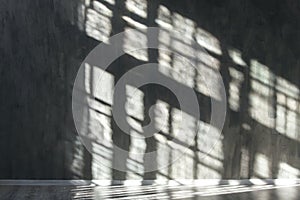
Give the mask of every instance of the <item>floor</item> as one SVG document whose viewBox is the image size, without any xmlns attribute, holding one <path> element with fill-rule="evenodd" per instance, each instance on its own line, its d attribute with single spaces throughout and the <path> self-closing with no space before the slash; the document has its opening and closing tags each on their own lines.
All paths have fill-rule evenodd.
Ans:
<svg viewBox="0 0 300 200">
<path fill-rule="evenodd" d="M 42 185 L 32 184 L 27 185 L 21 184 L 0 184 L 0 199 L 10 199 L 15 200 L 24 199 L 28 200 L 43 199 L 47 200 L 58 199 L 124 199 L 132 200 L 135 199 L 192 199 L 215 200 L 255 200 L 296 200 L 300 199 L 300 185 L 283 186 L 269 185 L 270 184 L 260 186 L 254 185 L 227 185 L 211 186 L 183 185 L 154 185 L 132 186 L 107 186 L 85 185 L 65 185 L 61 184 L 57 185 L 46 184 Z"/>
</svg>

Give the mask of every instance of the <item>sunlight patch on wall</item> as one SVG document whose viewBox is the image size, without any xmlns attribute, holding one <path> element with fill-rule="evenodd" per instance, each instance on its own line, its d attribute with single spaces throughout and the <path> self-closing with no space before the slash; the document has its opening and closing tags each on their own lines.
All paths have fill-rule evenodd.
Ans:
<svg viewBox="0 0 300 200">
<path fill-rule="evenodd" d="M 154 113 L 155 115 L 155 127 L 165 133 L 169 133 L 170 131 L 169 117 L 170 115 L 169 111 L 170 107 L 167 103 L 160 100 L 157 100 L 156 104 L 154 105 L 156 106 L 155 109 Z"/>
<path fill-rule="evenodd" d="M 76 136 L 76 139 L 74 140 L 74 144 L 72 144 L 74 147 L 71 163 L 70 169 L 73 174 L 73 178 L 80 178 L 83 176 L 84 160 L 84 147 L 83 147 L 80 139 L 79 136 Z"/>
<path fill-rule="evenodd" d="M 220 69 L 220 61 L 216 58 L 207 53 L 206 51 L 202 50 L 198 50 L 196 53 L 196 57 L 198 61 L 199 62 L 204 65 L 214 70 L 219 71 Z"/>
<path fill-rule="evenodd" d="M 173 36 L 175 38 L 179 40 L 181 40 L 184 38 L 183 42 L 184 42 L 187 44 L 192 44 L 191 41 L 193 41 L 193 35 L 195 31 L 195 27 L 196 25 L 194 21 L 181 15 L 177 13 L 173 13 L 172 20 L 173 29 L 176 31 Z"/>
<path fill-rule="evenodd" d="M 168 33 L 164 31 L 160 31 L 159 40 L 163 40 L 159 46 L 159 56 L 158 60 L 159 64 L 159 71 L 165 75 L 172 78 L 177 81 L 181 83 L 190 87 L 194 87 L 195 68 L 192 66 L 195 66 L 195 63 L 192 63 L 190 59 L 188 59 L 194 51 L 189 46 L 179 41 L 173 41 L 171 37 Z M 173 43 L 172 44 L 166 44 L 168 43 Z M 172 53 L 172 51 L 175 52 L 176 53 Z"/>
<path fill-rule="evenodd" d="M 92 175 L 94 179 L 111 179 L 112 153 L 112 142 L 111 113 L 111 107 L 113 95 L 114 80 L 114 76 L 98 67 L 92 66 L 86 63 L 85 66 L 84 77 L 85 81 L 84 83 L 86 91 L 89 95 L 87 98 L 87 104 L 88 108 L 87 112 L 86 121 L 83 122 L 86 128 L 85 132 L 80 133 L 85 133 L 85 137 L 90 139 L 91 143 L 86 145 L 91 145 L 92 152 L 91 169 Z M 104 90 L 96 87 L 99 83 L 100 85 L 104 84 L 107 86 Z M 96 97 L 97 99 L 93 98 Z"/>
<path fill-rule="evenodd" d="M 190 144 L 190 145 L 194 145 L 195 141 L 194 141 L 196 133 L 198 129 L 197 123 L 198 124 L 199 122 L 192 116 L 179 109 L 175 108 L 171 108 L 171 106 L 167 103 L 163 101 L 159 100 L 156 103 L 154 114 L 155 114 L 155 122 L 157 122 L 157 125 L 154 125 L 158 128 L 162 128 L 161 129 L 162 132 L 171 136 L 175 138 L 179 141 L 187 145 Z"/>
<path fill-rule="evenodd" d="M 84 1 L 83 0 L 79 1 L 82 2 L 78 4 L 77 11 L 77 25 L 79 29 L 79 30 L 84 31 L 86 30 L 84 30 L 85 24 L 85 18 L 86 6 Z"/>
<path fill-rule="evenodd" d="M 171 142 L 170 143 L 172 157 L 171 174 L 171 178 L 187 179 L 191 179 L 193 178 L 194 164 L 194 154 L 192 150 L 188 149 L 187 148 L 175 143 Z"/>
<path fill-rule="evenodd" d="M 89 133 L 87 136 L 92 142 L 92 157 L 92 170 L 93 178 L 98 179 L 111 179 L 112 155 L 112 147 L 113 149 L 112 134 L 113 134 L 111 126 L 111 108 L 103 109 L 106 105 L 100 106 L 92 106 L 95 108 L 89 110 Z M 94 100 L 96 103 L 92 105 L 101 105 L 101 103 Z"/>
<path fill-rule="evenodd" d="M 131 12 L 143 18 L 147 18 L 147 0 L 126 0 L 126 3 L 125 4 L 127 9 Z"/>
<path fill-rule="evenodd" d="M 251 80 L 250 82 L 251 86 L 251 90 L 249 94 L 249 98 L 250 108 L 249 112 L 251 117 L 260 123 L 270 128 L 274 128 L 274 124 L 275 120 L 274 115 L 274 106 L 273 108 L 274 100 L 274 76 L 267 66 L 263 65 L 255 60 L 251 60 L 250 72 Z"/>
<path fill-rule="evenodd" d="M 183 156 L 172 165 L 159 170 L 157 178 L 161 179 L 178 178 L 194 178 L 195 173 L 198 178 L 222 178 L 224 154 L 222 141 L 223 137 L 217 129 L 170 105 L 166 102 L 158 100 L 154 110 L 156 127 L 162 131 L 155 134 L 158 151 L 157 161 L 159 167 L 166 165 L 176 158 Z M 177 13 L 173 13 L 164 6 L 159 6 L 157 23 L 161 29 L 158 38 L 159 42 L 158 59 L 160 72 L 182 84 L 217 100 L 221 100 L 220 89 L 221 83 L 216 76 L 220 69 L 220 61 L 211 55 L 218 55 L 222 55 L 220 44 L 217 38 L 210 33 L 196 26 L 195 22 Z M 276 77 L 268 67 L 255 60 L 250 61 L 250 74 L 249 113 L 252 118 L 261 124 L 269 128 L 275 128 L 280 133 L 294 140 L 300 141 L 300 136 L 297 131 L 299 127 L 299 88 L 281 77 Z M 111 172 L 109 168 L 112 158 L 112 149 L 111 107 L 113 100 L 114 76 L 98 67 L 85 64 L 84 87 L 89 97 L 87 97 L 88 109 L 83 111 L 83 121 L 85 125 L 81 127 L 88 137 L 94 138 L 93 149 L 92 171 L 94 179 L 111 179 Z M 127 97 L 126 102 L 127 121 L 131 126 L 131 142 L 129 156 L 126 164 L 129 170 L 126 178 L 133 179 L 141 179 L 144 170 L 142 153 L 146 148 L 145 138 L 141 134 L 144 117 L 143 92 L 137 88 L 127 85 L 126 90 Z M 113 0 L 97 1 L 91 1 L 87 0 L 78 7 L 78 26 L 90 36 L 100 41 L 104 41 L 111 35 L 111 22 L 112 12 L 107 3 L 115 4 Z M 147 1 L 127 0 L 125 6 L 131 14 L 139 16 L 133 19 L 128 16 L 121 16 L 125 23 L 124 51 L 135 58 L 142 61 L 148 61 L 148 52 L 146 48 L 136 51 L 130 51 L 147 45 L 146 25 L 138 21 L 139 17 L 147 18 Z M 229 105 L 232 110 L 240 111 L 240 92 L 242 83 L 244 79 L 244 74 L 236 68 L 229 67 L 229 72 L 231 79 L 229 86 Z M 269 158 L 261 153 L 257 153 L 254 160 L 254 174 L 260 178 L 268 178 L 271 173 L 269 167 Z M 299 170 L 285 163 L 280 163 L 278 176 L 284 178 L 296 178 L 300 175 Z M 241 176 L 247 177 L 249 172 L 249 150 L 242 148 L 241 155 Z M 247 63 L 243 60 L 241 52 L 235 49 L 228 49 L 229 56 L 235 64 L 246 67 Z M 81 160 L 84 152 L 79 149 L 73 163 L 73 170 L 84 166 Z M 192 45 L 194 40 L 212 54 L 208 54 L 204 51 L 198 50 Z M 134 33 L 127 30 L 134 28 L 139 31 Z M 106 85 L 101 90 L 95 85 Z M 185 148 L 189 144 L 193 146 L 189 149 Z M 174 35 L 171 30 L 178 31 Z M 197 138 L 193 137 L 197 130 Z M 173 136 L 177 141 L 171 141 Z M 248 124 L 248 131 L 252 128 Z M 208 129 L 213 129 L 209 133 Z"/>
<path fill-rule="evenodd" d="M 126 85 L 126 92 L 127 98 L 125 106 L 126 111 L 129 116 L 132 116 L 142 121 L 143 119 L 144 121 L 144 106 L 143 102 L 144 96 L 143 92 L 135 87 L 134 87 L 130 85 Z"/>
<path fill-rule="evenodd" d="M 229 72 L 231 77 L 231 81 L 229 85 L 229 95 L 228 99 L 230 108 L 235 111 L 239 111 L 240 107 L 240 95 L 241 85 L 244 80 L 244 76 L 243 73 L 234 68 L 230 67 L 229 68 Z"/>
<path fill-rule="evenodd" d="M 80 30 L 85 32 L 87 36 L 88 36 L 96 40 L 106 43 L 108 43 L 108 40 L 112 31 L 112 27 L 111 22 L 113 14 L 112 10 L 112 6 L 115 4 L 114 0 L 80 0 L 80 1 L 77 7 L 77 16 L 75 20 L 77 20 L 77 25 L 79 29 Z"/>
<path fill-rule="evenodd" d="M 255 155 L 254 166 L 254 172 L 256 176 L 259 176 L 256 178 L 266 178 L 270 177 L 269 165 L 269 161 L 268 157 L 260 153 L 258 153 Z"/>
<path fill-rule="evenodd" d="M 103 0 L 103 2 L 106 2 L 112 5 L 115 5 L 115 0 Z"/>
<path fill-rule="evenodd" d="M 273 86 L 274 79 L 275 77 L 271 70 L 266 66 L 257 61 L 252 59 L 250 63 L 251 64 L 250 69 L 250 73 L 251 77 L 262 83 L 267 86 Z"/>
<path fill-rule="evenodd" d="M 202 179 L 202 178 L 215 179 L 220 179 L 222 175 L 221 176 L 223 169 L 223 161 L 215 158 L 216 157 L 211 156 L 208 154 L 199 153 L 197 154 L 200 159 L 199 158 L 199 162 L 197 165 L 197 178 Z"/>
<path fill-rule="evenodd" d="M 282 78 L 278 77 L 277 79 L 276 86 L 277 92 L 276 123 L 276 130 L 280 133 L 287 136 L 288 137 L 295 140 L 300 141 L 300 136 L 298 132 L 299 126 L 299 89 L 294 85 L 286 80 Z"/>
<path fill-rule="evenodd" d="M 251 107 L 250 110 L 251 117 L 258 121 L 260 123 L 270 128 L 274 128 L 280 133 L 290 138 L 295 140 L 300 141 L 300 137 L 297 131 L 299 124 L 299 89 L 293 84 L 283 78 L 274 76 L 272 72 L 268 68 L 268 67 L 261 64 L 257 61 L 253 60 L 251 62 L 251 87 L 252 89 L 249 95 Z"/>
<path fill-rule="evenodd" d="M 95 142 L 95 143 L 92 144 L 93 149 L 92 160 L 92 173 L 93 179 L 97 179 L 102 180 L 107 179 L 107 180 L 111 179 L 112 175 L 111 166 L 112 168 L 112 158 L 113 154 L 112 151 L 111 143 L 104 143 L 110 145 L 108 146 L 101 144 Z"/>
<path fill-rule="evenodd" d="M 159 66 L 159 70 L 166 75 L 187 86 L 193 88 L 194 86 L 195 68 L 190 66 L 191 65 L 188 60 L 185 59 L 181 56 L 176 55 L 178 54 L 173 54 L 172 57 L 172 68 L 160 65 Z"/>
<path fill-rule="evenodd" d="M 99 112 L 105 115 L 110 116 L 111 114 L 112 109 L 111 106 L 104 104 L 101 102 L 91 97 L 88 97 L 87 100 L 88 105 L 90 109 L 95 110 L 98 112 Z"/>
<path fill-rule="evenodd" d="M 141 179 L 144 171 L 143 161 L 145 149 L 146 149 L 146 145 L 145 138 L 139 133 L 135 131 L 131 131 L 130 133 L 131 137 L 131 144 L 129 152 L 129 157 L 127 160 L 127 169 L 128 167 L 127 179 Z"/>
<path fill-rule="evenodd" d="M 277 77 L 277 83 L 276 88 L 279 92 L 283 93 L 288 96 L 294 98 L 298 98 L 300 93 L 299 94 L 299 90 L 297 86 L 284 79 L 280 77 Z"/>
<path fill-rule="evenodd" d="M 130 125 L 132 129 L 141 133 L 143 132 L 143 130 L 141 122 L 142 121 L 144 120 L 144 105 L 143 103 L 144 95 L 142 91 L 130 85 L 126 85 L 126 99 L 125 108 L 127 115 L 126 119 L 127 119 L 128 124 Z"/>
<path fill-rule="evenodd" d="M 201 150 L 202 150 L 205 152 L 208 152 L 203 150 L 208 150 L 211 147 L 216 145 L 216 148 L 214 152 L 213 150 L 211 156 L 212 155 L 220 159 L 222 159 L 224 158 L 222 154 L 222 141 L 223 137 L 220 133 L 222 132 L 216 128 L 212 126 L 208 123 L 201 121 L 199 121 L 198 136 L 198 144 Z"/>
<path fill-rule="evenodd" d="M 87 136 L 91 135 L 92 139 L 98 142 L 105 144 L 111 143 L 112 142 L 111 138 L 112 134 L 111 125 L 111 116 L 107 116 L 106 114 L 99 113 L 99 112 L 92 109 L 90 109 L 89 112 L 90 117 L 89 124 L 89 129 L 90 133 Z"/>
<path fill-rule="evenodd" d="M 221 100 L 221 93 L 220 93 L 222 85 L 221 84 L 222 79 L 218 79 L 218 74 L 219 72 L 206 65 L 205 65 L 200 62 L 198 65 L 198 75 L 196 78 L 196 90 L 205 95 L 206 96 L 214 98 L 216 100 Z"/>
<path fill-rule="evenodd" d="M 214 53 L 218 55 L 222 55 L 222 53 L 219 40 L 210 33 L 207 31 L 200 28 L 197 28 L 195 35 L 196 41 L 197 41 L 199 45 L 203 47 L 209 51 Z"/>
<path fill-rule="evenodd" d="M 139 22 L 138 22 L 127 16 L 123 16 L 122 19 L 127 23 L 129 27 L 136 29 L 143 30 L 143 29 L 147 29 L 147 26 Z"/>
<path fill-rule="evenodd" d="M 166 7 L 160 5 L 159 10 L 158 17 L 156 20 L 161 29 L 159 33 L 159 56 L 158 60 L 159 66 L 159 71 L 167 76 L 171 77 L 181 83 L 186 85 L 190 87 L 194 87 L 194 83 L 195 69 L 193 66 L 195 66 L 191 58 L 196 57 L 192 54 L 196 53 L 192 47 L 193 41 L 192 35 L 195 29 L 195 23 L 191 20 L 182 16 L 177 13 L 172 14 Z"/>
<path fill-rule="evenodd" d="M 204 178 L 220 179 L 221 177 L 221 173 L 223 169 L 223 161 L 224 157 L 223 150 L 223 146 L 222 142 L 223 136 L 221 136 L 220 131 L 217 129 L 204 122 L 200 121 L 198 133 L 197 144 L 197 154 L 199 162 L 197 165 L 197 178 Z"/>
<path fill-rule="evenodd" d="M 197 141 L 199 150 L 200 150 L 199 157 L 201 159 L 208 155 L 217 159 L 218 160 L 223 160 L 224 158 L 223 149 L 223 145 L 222 143 L 223 137 L 218 129 L 205 122 L 199 121 L 198 137 Z"/>
<path fill-rule="evenodd" d="M 296 168 L 289 165 L 289 164 L 282 162 L 279 165 L 278 178 L 282 178 L 295 179 L 299 178 L 300 174 L 300 173 L 299 169 Z"/>
<path fill-rule="evenodd" d="M 156 127 L 161 128 L 162 133 L 166 134 L 174 138 L 177 142 L 170 140 L 165 136 L 159 133 L 155 133 L 155 137 L 158 142 L 158 166 L 166 166 L 168 163 L 172 163 L 172 165 L 168 167 L 163 168 L 159 170 L 159 178 L 164 179 L 168 177 L 173 178 L 193 178 L 193 172 L 192 167 L 188 169 L 184 167 L 187 163 L 188 165 L 193 166 L 194 159 L 193 158 L 193 151 L 189 150 L 187 145 L 194 145 L 194 141 L 195 133 L 197 126 L 197 122 L 193 117 L 182 111 L 176 108 L 172 108 L 165 102 L 158 100 L 156 104 L 155 111 L 155 121 L 159 123 Z"/>
<path fill-rule="evenodd" d="M 201 46 L 215 51 L 219 48 L 218 43 L 216 38 L 204 31 L 200 32 L 200 28 L 196 28 L 196 23 L 193 21 L 177 13 L 173 13 L 164 6 L 160 6 L 158 10 L 158 18 L 155 20 L 161 29 L 159 33 L 159 56 L 158 54 L 159 71 L 163 74 L 181 83 L 198 91 L 207 96 L 210 96 L 220 101 L 220 88 L 221 86 L 216 74 L 220 67 L 220 61 L 199 48 L 194 48 L 195 44 L 195 35 L 197 36 Z"/>
<path fill-rule="evenodd" d="M 197 164 L 197 172 L 198 170 L 197 178 L 200 179 L 221 179 L 222 177 L 221 173 L 211 168 L 211 166 L 209 166 L 201 164 Z"/>
<path fill-rule="evenodd" d="M 221 96 L 220 91 L 222 86 L 221 83 L 222 80 L 218 79 L 218 75 L 220 68 L 220 61 L 209 54 L 204 50 L 198 49 L 197 48 L 196 57 L 196 61 L 197 73 L 195 89 L 205 95 L 213 98 L 217 100 L 221 100 Z"/>
<path fill-rule="evenodd" d="M 134 57 L 139 60 L 144 61 L 148 61 L 148 54 L 147 49 L 143 49 L 141 48 L 147 45 L 147 40 L 146 29 L 142 29 L 141 27 L 144 26 L 138 22 L 133 22 L 135 21 L 125 16 L 123 19 L 133 26 L 131 27 L 139 30 L 134 32 L 130 31 L 129 32 L 130 28 L 126 27 L 124 33 L 124 44 L 123 48 L 126 53 Z M 135 49 L 139 49 L 140 50 L 135 50 Z"/>
<path fill-rule="evenodd" d="M 139 15 L 138 16 L 143 18 L 147 18 L 147 1 L 145 0 L 126 0 L 125 5 L 128 11 L 130 12 L 128 16 L 122 16 L 122 18 L 126 24 L 124 38 L 123 50 L 128 54 L 139 60 L 144 61 L 148 61 L 148 53 L 147 49 L 141 49 L 141 47 L 143 47 L 147 46 L 147 41 L 148 43 L 146 31 L 147 26 L 140 20 L 131 18 L 131 14 Z M 129 29 L 133 29 L 139 30 L 134 32 L 129 31 Z M 133 50 L 135 49 L 140 49 L 138 50 Z"/>
<path fill-rule="evenodd" d="M 155 137 L 158 143 L 158 166 L 164 166 L 169 162 L 173 162 L 172 166 L 159 169 L 159 178 L 166 179 L 167 177 L 172 178 L 179 178 L 189 179 L 197 177 L 198 178 L 221 178 L 221 173 L 223 169 L 223 157 L 224 159 L 222 141 L 223 137 L 218 129 L 212 127 L 208 124 L 198 120 L 184 112 L 176 108 L 173 108 L 165 102 L 160 100 L 157 103 L 155 118 L 167 120 L 170 119 L 168 127 L 162 130 L 162 134 L 156 132 Z M 183 166 L 192 166 L 187 169 Z M 163 134 L 165 134 L 172 138 L 170 139 Z M 165 111 L 160 111 L 157 109 L 162 109 Z M 163 117 L 159 114 L 163 112 Z M 196 139 L 195 134 L 199 134 Z M 192 150 L 191 148 L 196 148 L 196 150 Z M 163 120 L 155 120 L 159 122 Z M 175 140 L 172 141 L 173 136 Z M 197 169 L 197 172 L 193 171 Z M 194 162 L 198 161 L 198 163 Z M 197 140 L 197 147 L 196 145 Z"/>
<path fill-rule="evenodd" d="M 85 30 L 88 36 L 89 36 L 99 41 L 102 41 L 107 43 L 112 30 L 111 23 L 112 11 L 106 6 L 102 3 L 98 1 L 93 1 L 91 7 L 87 8 L 86 15 Z"/>
<path fill-rule="evenodd" d="M 114 76 L 106 71 L 102 70 L 101 68 L 94 66 L 93 67 L 93 79 L 90 81 L 92 81 L 93 89 L 93 96 L 111 105 L 112 105 L 113 101 L 114 81 Z M 102 86 L 105 85 L 105 87 L 96 87 L 98 86 Z"/>
<path fill-rule="evenodd" d="M 239 65 L 242 66 L 246 67 L 247 65 L 245 61 L 244 61 L 242 57 L 242 53 L 239 50 L 231 48 L 231 49 L 228 50 L 228 53 L 230 57 L 233 61 L 234 63 Z"/>
<path fill-rule="evenodd" d="M 126 100 L 125 107 L 127 115 L 128 115 L 127 120 L 132 129 L 131 128 L 130 134 L 131 140 L 129 152 L 129 156 L 126 163 L 127 169 L 128 169 L 126 177 L 128 179 L 142 179 L 143 174 L 144 170 L 144 155 L 146 147 L 145 137 L 141 134 L 143 133 L 141 121 L 145 120 L 144 119 L 144 93 L 136 87 L 130 85 L 126 85 L 125 90 L 126 88 Z"/>
<path fill-rule="evenodd" d="M 91 89 L 89 88 L 92 88 L 91 77 L 90 78 L 91 74 L 92 67 L 87 63 L 85 63 L 84 66 L 84 79 L 85 83 L 84 84 L 85 90 L 87 94 L 91 95 Z"/>
<path fill-rule="evenodd" d="M 172 29 L 172 23 L 171 12 L 167 7 L 160 5 L 158 9 L 158 17 L 155 21 L 159 26 L 160 27 L 163 29 L 169 30 Z"/>
<path fill-rule="evenodd" d="M 171 154 L 172 150 L 167 138 L 165 136 L 158 134 L 154 134 L 155 138 L 157 141 L 157 164 L 158 168 L 157 179 L 162 180 L 166 180 L 170 179 L 169 171 L 169 167 L 168 164 L 171 163 L 171 158 L 172 160 Z"/>
<path fill-rule="evenodd" d="M 172 128 L 171 133 L 172 131 L 172 135 L 180 141 L 185 143 L 186 144 L 194 145 L 194 141 L 195 131 L 197 131 L 197 122 L 194 117 L 178 109 L 174 108 L 173 108 L 171 112 L 171 116 L 172 122 L 171 126 Z"/>
</svg>

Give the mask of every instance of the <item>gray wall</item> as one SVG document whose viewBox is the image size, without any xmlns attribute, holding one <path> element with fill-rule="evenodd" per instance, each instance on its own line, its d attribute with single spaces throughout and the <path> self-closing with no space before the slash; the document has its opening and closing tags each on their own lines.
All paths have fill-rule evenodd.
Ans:
<svg viewBox="0 0 300 200">
<path fill-rule="evenodd" d="M 194 172 L 192 177 L 174 174 L 171 167 L 167 170 L 170 174 L 164 174 L 164 178 L 248 178 L 252 177 L 265 178 L 287 177 L 291 178 L 300 177 L 299 95 L 298 91 L 300 70 L 299 50 L 299 32 L 300 12 L 294 0 L 280 1 L 241 1 L 237 0 L 217 1 L 199 1 L 195 0 L 181 1 L 149 1 L 147 10 L 148 16 L 145 20 L 127 10 L 123 1 L 116 0 L 116 4 L 112 5 L 106 1 L 98 1 L 111 10 L 112 15 L 109 19 L 112 28 L 108 36 L 121 32 L 129 25 L 121 17 L 125 15 L 148 26 L 157 26 L 158 9 L 161 4 L 171 11 L 193 21 L 197 27 L 207 31 L 219 44 L 222 55 L 207 51 L 220 62 L 220 71 L 223 77 L 228 99 L 228 107 L 226 123 L 222 132 L 221 149 L 221 158 L 214 162 L 221 162 L 221 166 L 214 170 L 211 162 L 201 163 L 196 154 L 200 150 L 193 146 L 195 155 L 192 160 Z M 75 76 L 83 59 L 100 41 L 87 30 L 93 26 L 88 24 L 88 13 L 98 9 L 91 4 L 83 7 L 84 2 L 78 1 L 35 0 L 18 2 L 13 1 L 3 2 L 0 8 L 0 111 L 1 115 L 0 126 L 0 154 L 2 158 L 0 165 L 0 178 L 32 179 L 73 178 L 103 178 L 123 179 L 128 177 L 125 173 L 114 170 L 109 178 L 101 169 L 98 176 L 93 170 L 95 155 L 88 153 L 80 142 L 74 126 L 71 109 L 72 89 Z M 145 96 L 144 103 L 146 109 L 158 99 L 162 99 L 176 109 L 178 106 L 173 96 L 163 89 L 149 86 L 142 89 Z M 127 70 L 143 62 L 130 55 L 125 55 L 112 65 L 110 73 L 117 79 Z M 111 128 L 113 134 L 114 142 L 128 149 L 132 141 L 119 130 L 112 121 Z M 199 96 L 203 122 L 208 122 L 210 114 L 210 99 L 200 92 Z M 231 49 L 240 52 L 243 64 L 234 60 L 228 50 Z M 140 177 L 149 179 L 161 177 L 160 171 L 140 175 Z M 231 105 L 230 94 L 239 96 L 238 109 Z M 158 144 L 153 137 L 148 143 L 148 148 L 158 148 Z M 158 52 L 148 50 L 151 60 L 156 60 Z M 236 80 L 234 72 L 242 73 L 243 81 Z M 238 87 L 238 92 L 231 91 L 234 84 Z M 104 30 L 100 23 L 93 28 Z M 256 66 L 262 69 L 262 73 L 255 71 Z M 123 71 L 119 70 L 122 65 Z"/>
</svg>

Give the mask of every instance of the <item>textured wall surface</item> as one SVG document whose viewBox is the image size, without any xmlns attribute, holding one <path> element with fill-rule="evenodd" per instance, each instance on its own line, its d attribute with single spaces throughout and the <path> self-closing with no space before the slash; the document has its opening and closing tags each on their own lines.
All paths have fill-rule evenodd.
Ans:
<svg viewBox="0 0 300 200">
<path fill-rule="evenodd" d="M 299 94 L 300 56 L 300 13 L 299 4 L 296 0 L 274 1 L 251 0 L 247 1 L 231 0 L 224 1 L 172 0 L 151 1 L 95 0 L 80 1 L 36 0 L 18 2 L 12 0 L 2 3 L 0 8 L 0 154 L 2 159 L 0 163 L 0 178 L 37 179 L 58 179 L 81 178 L 111 179 L 140 178 L 150 179 L 159 178 L 167 179 L 175 178 L 300 178 Z M 219 70 L 222 75 L 227 95 L 227 116 L 221 139 L 217 141 L 217 149 L 213 154 L 199 160 L 199 154 L 209 154 L 197 141 L 178 164 L 163 170 L 143 174 L 139 167 L 126 173 L 101 167 L 101 162 L 107 162 L 97 152 L 90 154 L 81 143 L 75 129 L 71 109 L 73 83 L 81 62 L 94 47 L 112 35 L 124 31 L 127 27 L 136 28 L 144 25 L 149 26 L 168 27 L 168 23 L 175 30 L 191 31 L 193 36 L 208 52 L 215 65 L 205 71 L 213 77 L 214 70 Z M 149 61 L 158 61 L 163 52 L 149 50 L 138 54 L 126 54 L 113 63 L 109 71 L 110 76 L 116 80 L 126 71 L 136 65 Z M 140 89 L 144 96 L 143 102 L 145 110 L 160 99 L 163 107 L 168 108 L 169 115 L 179 109 L 178 104 L 172 95 L 163 88 L 155 88 L 149 86 Z M 207 95 L 200 82 L 189 84 L 189 78 L 196 79 L 188 74 L 185 82 L 167 73 L 181 85 L 186 85 L 198 91 L 203 126 L 209 123 L 210 111 L 210 98 L 218 98 L 216 94 Z M 112 133 L 112 141 L 126 149 L 134 148 L 134 141 L 117 128 L 109 114 L 97 115 L 100 124 L 111 124 L 107 131 Z M 145 140 L 144 151 L 160 148 L 160 143 L 154 138 Z M 174 136 L 175 125 L 170 122 L 170 129 L 160 134 L 169 136 L 164 140 Z M 189 71 L 187 66 L 183 62 L 177 66 L 180 74 Z M 138 162 L 142 169 L 147 167 L 147 161 L 142 159 Z M 169 55 L 171 66 L 176 69 L 175 58 Z M 158 151 L 174 153 L 178 151 L 165 144 L 171 149 Z M 145 35 L 141 34 L 137 41 L 143 42 Z M 180 54 L 181 47 L 171 47 Z M 139 124 L 148 123 L 146 117 Z M 202 138 L 205 143 L 209 143 L 209 138 Z M 189 139 L 198 141 L 198 137 Z M 186 171 L 186 164 L 191 166 Z M 104 106 L 112 106 L 106 102 Z M 162 155 L 158 155 L 158 162 Z M 167 45 L 163 40 L 162 45 Z"/>
</svg>

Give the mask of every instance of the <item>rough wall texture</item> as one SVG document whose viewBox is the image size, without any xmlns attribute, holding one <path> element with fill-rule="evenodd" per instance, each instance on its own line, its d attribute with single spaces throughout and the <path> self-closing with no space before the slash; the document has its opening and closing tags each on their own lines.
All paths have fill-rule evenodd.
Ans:
<svg viewBox="0 0 300 200">
<path fill-rule="evenodd" d="M 294 178 L 300 176 L 299 93 L 300 58 L 299 53 L 300 39 L 300 18 L 299 3 L 293 0 L 281 1 L 241 1 L 237 0 L 219 1 L 200 1 L 196 0 L 178 1 L 148 1 L 147 11 L 148 15 L 147 19 L 141 19 L 127 10 L 124 2 L 116 0 L 114 5 L 104 1 L 99 1 L 113 12 L 110 18 L 111 30 L 107 36 L 123 31 L 127 25 L 122 16 L 126 15 L 148 26 L 158 26 L 157 22 L 159 6 L 165 6 L 172 14 L 176 13 L 191 21 L 218 40 L 222 55 L 210 52 L 220 63 L 220 69 L 227 92 L 228 100 L 228 110 L 221 148 L 221 166 L 211 172 L 212 164 L 198 162 L 206 168 L 200 176 L 170 175 L 166 178 L 247 178 L 251 177 L 266 178 L 287 177 Z M 89 28 L 93 27 L 88 23 L 88 13 L 98 9 L 92 1 L 63 1 L 49 0 L 41 1 L 35 0 L 18 2 L 11 0 L 0 5 L 0 111 L 1 115 L 0 126 L 0 178 L 96 178 L 105 178 L 124 179 L 127 175 L 114 170 L 111 178 L 93 173 L 93 155 L 89 154 L 81 144 L 74 128 L 71 110 L 71 94 L 76 73 L 83 59 L 99 42 L 106 29 L 101 27 L 102 17 L 95 28 L 100 27 L 100 35 L 93 35 Z M 133 56 L 127 55 L 118 60 L 114 66 L 124 66 L 124 71 L 142 62 Z M 130 147 L 130 139 L 119 132 L 112 121 L 112 129 L 117 136 L 113 140 L 126 148 Z M 152 105 L 157 96 L 151 92 L 151 87 L 142 89 L 146 97 L 145 105 Z M 203 107 L 203 121 L 207 120 L 209 100 L 204 97 L 200 99 Z M 176 103 L 170 94 L 160 97 L 176 108 Z M 145 179 L 157 178 L 160 173 L 155 172 L 141 175 Z M 238 106 L 230 103 L 234 93 L 239 97 Z M 111 74 L 119 78 L 123 71 L 116 71 L 112 68 Z M 147 148 L 156 148 L 156 140 L 150 140 Z M 150 60 L 155 60 L 158 52 L 149 52 Z M 240 53 L 241 63 L 231 52 Z M 195 156 L 193 167 L 197 168 L 197 160 Z M 242 74 L 242 81 L 238 79 L 236 74 Z"/>
</svg>

